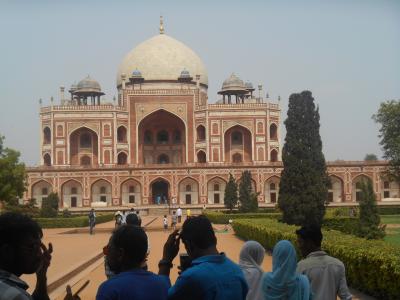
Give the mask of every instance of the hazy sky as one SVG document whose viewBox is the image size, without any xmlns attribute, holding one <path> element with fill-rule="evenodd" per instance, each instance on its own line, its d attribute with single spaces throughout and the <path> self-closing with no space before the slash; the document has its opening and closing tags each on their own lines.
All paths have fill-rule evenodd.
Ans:
<svg viewBox="0 0 400 300">
<path fill-rule="evenodd" d="M 288 98 L 291 93 L 311 90 L 320 108 L 323 149 L 327 160 L 362 160 L 367 152 L 381 156 L 378 136 L 378 127 L 371 118 L 383 100 L 400 99 L 400 1 L 351 1 L 204 1 L 8 1 L 0 1 L 0 133 L 6 136 L 6 145 L 20 150 L 24 161 L 31 166 L 39 162 L 39 97 L 48 105 L 51 95 L 59 102 L 59 85 L 69 86 L 89 74 L 99 82 L 108 99 L 116 95 L 115 79 L 118 66 L 124 55 L 141 42 L 158 34 L 159 14 L 164 16 L 166 33 L 189 46 L 201 57 L 208 71 L 209 79 L 209 102 L 218 100 L 217 93 L 224 79 L 234 72 L 244 80 L 250 80 L 255 85 L 262 83 L 265 91 L 274 98 L 281 95 L 282 121 L 286 118 Z"/>
</svg>

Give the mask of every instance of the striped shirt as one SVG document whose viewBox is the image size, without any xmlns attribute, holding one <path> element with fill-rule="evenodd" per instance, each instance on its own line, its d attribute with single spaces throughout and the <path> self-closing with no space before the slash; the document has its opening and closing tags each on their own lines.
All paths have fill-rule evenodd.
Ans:
<svg viewBox="0 0 400 300">
<path fill-rule="evenodd" d="M 0 270 L 0 300 L 32 300 L 33 298 L 27 293 L 28 285 L 18 277 L 13 274 L 3 270 Z"/>
</svg>

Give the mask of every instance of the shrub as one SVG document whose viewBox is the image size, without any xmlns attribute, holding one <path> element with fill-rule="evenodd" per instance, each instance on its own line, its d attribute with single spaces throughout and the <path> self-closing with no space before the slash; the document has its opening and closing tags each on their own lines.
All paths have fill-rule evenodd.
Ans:
<svg viewBox="0 0 400 300">
<path fill-rule="evenodd" d="M 58 193 L 50 193 L 47 197 L 42 199 L 42 205 L 40 213 L 40 217 L 50 218 L 54 217 L 53 218 L 57 217 L 58 213 L 58 208 L 59 198 L 57 194 Z"/>
<path fill-rule="evenodd" d="M 400 214 L 400 206 L 387 206 L 381 207 L 383 206 L 378 206 L 378 213 L 381 215 L 393 215 Z"/>
<path fill-rule="evenodd" d="M 35 218 L 35 220 L 39 223 L 42 228 L 68 228 L 81 227 L 85 227 L 89 226 L 89 223 L 88 216 L 77 216 L 79 217 L 61 218 Z M 96 218 L 96 224 L 98 224 L 114 220 L 114 215 L 112 214 L 106 214 L 102 215 L 98 215 Z"/>
<path fill-rule="evenodd" d="M 400 285 L 395 283 L 400 281 L 400 247 L 392 246 L 383 241 L 377 240 L 367 240 L 338 232 L 333 230 L 323 230 L 324 237 L 322 245 L 323 249 L 329 254 L 341 260 L 346 267 L 346 276 L 350 286 L 351 286 L 381 299 L 397 299 L 400 294 Z M 279 240 L 286 239 L 291 241 L 296 247 L 296 236 L 295 231 L 298 227 L 280 223 L 275 220 L 266 218 L 251 220 L 241 219 L 233 221 L 233 227 L 236 234 L 240 237 L 247 240 L 250 239 L 258 241 L 267 249 L 271 250 Z"/>
<path fill-rule="evenodd" d="M 4 208 L 4 212 L 12 212 L 19 213 L 27 215 L 31 217 L 35 217 L 39 216 L 40 212 L 40 209 L 28 203 L 28 204 L 12 206 L 13 205 L 6 205 Z"/>
<path fill-rule="evenodd" d="M 72 215 L 70 211 L 66 208 L 62 211 L 62 217 L 67 218 L 72 217 Z"/>
<path fill-rule="evenodd" d="M 324 218 L 323 223 L 323 227 L 326 229 L 336 230 L 349 234 L 356 234 L 359 227 L 359 219 L 357 218 L 345 217 L 335 217 L 331 218 Z"/>
</svg>

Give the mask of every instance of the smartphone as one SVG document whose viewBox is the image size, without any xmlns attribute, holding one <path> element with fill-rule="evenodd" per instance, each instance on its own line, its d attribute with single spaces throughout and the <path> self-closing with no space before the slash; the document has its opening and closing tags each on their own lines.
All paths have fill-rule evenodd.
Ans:
<svg viewBox="0 0 400 300">
<path fill-rule="evenodd" d="M 181 272 L 182 272 L 189 268 L 191 264 L 191 260 L 188 254 L 186 253 L 181 253 L 180 256 L 180 266 Z"/>
</svg>

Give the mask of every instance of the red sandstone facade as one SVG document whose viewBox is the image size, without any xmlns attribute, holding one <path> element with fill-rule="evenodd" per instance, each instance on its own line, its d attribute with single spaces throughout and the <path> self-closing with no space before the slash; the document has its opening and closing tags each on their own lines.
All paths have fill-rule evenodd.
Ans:
<svg viewBox="0 0 400 300">
<path fill-rule="evenodd" d="M 129 69 L 129 63 L 142 66 L 142 70 L 138 68 L 131 70 L 132 75 L 120 72 L 117 79 L 118 99 L 106 104 L 99 99 L 103 94 L 98 83 L 88 77 L 70 89 L 71 97 L 67 100 L 64 96 L 62 87 L 61 104 L 42 107 L 40 112 L 41 132 L 41 165 L 28 169 L 28 189 L 25 195 L 25 201 L 34 198 L 38 203 L 52 191 L 60 195 L 61 207 L 120 206 L 147 206 L 165 200 L 181 205 L 222 205 L 225 187 L 230 172 L 238 179 L 242 171 L 251 170 L 253 180 L 253 187 L 259 194 L 259 205 L 274 205 L 278 200 L 280 174 L 282 170 L 280 136 L 281 111 L 279 105 L 253 96 L 253 87 L 233 75 L 224 82 L 221 92 L 224 98 L 215 104 L 208 104 L 206 72 L 197 64 L 185 64 L 185 57 L 177 59 L 176 52 L 189 56 L 193 54 L 175 40 L 161 35 L 139 45 L 120 67 Z M 387 162 L 330 162 L 328 168 L 332 183 L 329 193 L 329 202 L 340 204 L 356 203 L 358 192 L 358 184 L 364 177 L 372 180 L 379 202 L 392 203 L 400 200 L 400 193 L 398 184 L 386 180 L 383 175 L 387 167 Z M 147 57 L 141 58 L 139 50 L 144 47 L 144 53 L 152 51 L 155 43 L 169 48 L 154 54 L 155 66 L 149 65 L 153 61 Z M 168 54 L 169 50 L 172 56 L 163 58 L 158 68 L 156 60 Z M 181 67 L 182 73 L 174 72 Z M 231 101 L 236 96 L 236 104 Z M 194 80 L 190 72 L 196 75 Z"/>
</svg>

